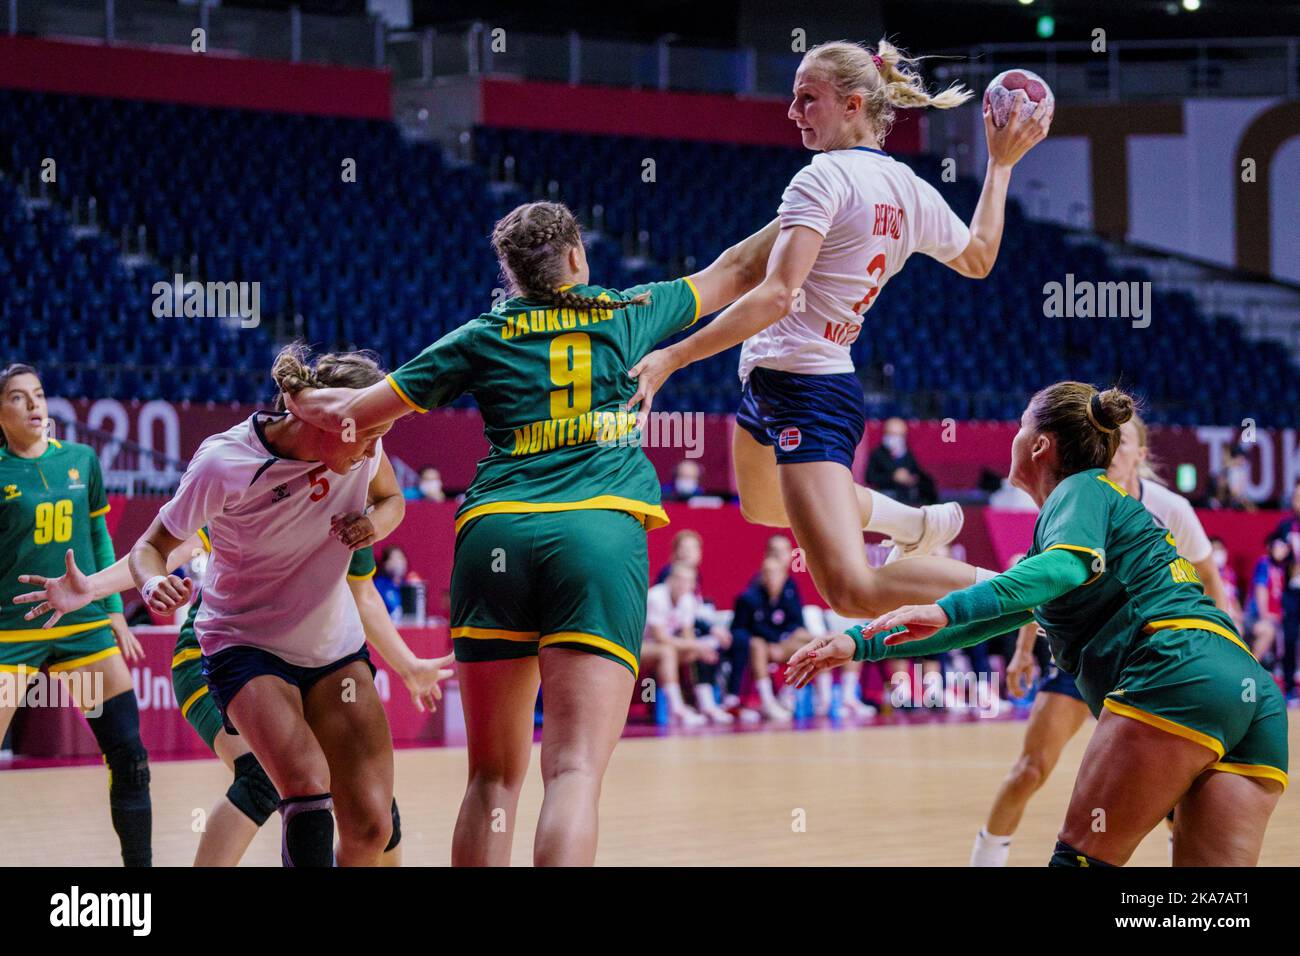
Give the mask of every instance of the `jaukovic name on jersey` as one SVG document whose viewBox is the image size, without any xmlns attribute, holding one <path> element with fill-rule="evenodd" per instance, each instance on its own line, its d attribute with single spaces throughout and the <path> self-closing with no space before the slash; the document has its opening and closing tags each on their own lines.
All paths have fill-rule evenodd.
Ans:
<svg viewBox="0 0 1300 956">
<path fill-rule="evenodd" d="M 526 336 L 534 333 L 557 332 L 591 325 L 610 320 L 616 310 L 592 310 L 565 308 L 532 309 L 518 314 L 504 316 L 504 324 L 500 329 L 502 340 L 509 340 Z M 602 294 L 599 298 L 608 300 L 609 296 Z"/>
<path fill-rule="evenodd" d="M 593 441 L 602 444 L 628 444 L 626 440 L 636 432 L 636 414 L 632 412 L 591 411 L 574 417 L 546 419 L 514 429 L 514 445 L 511 456 L 528 455 L 557 448 L 584 444 Z"/>
</svg>

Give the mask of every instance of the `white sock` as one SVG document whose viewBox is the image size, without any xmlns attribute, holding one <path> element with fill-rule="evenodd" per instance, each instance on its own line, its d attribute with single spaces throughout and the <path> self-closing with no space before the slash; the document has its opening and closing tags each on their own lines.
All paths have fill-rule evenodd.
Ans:
<svg viewBox="0 0 1300 956">
<path fill-rule="evenodd" d="M 772 682 L 770 677 L 762 677 L 755 680 L 755 685 L 761 701 L 764 705 L 776 704 L 777 703 L 773 690 Z"/>
<path fill-rule="evenodd" d="M 861 674 L 857 671 L 843 671 L 840 677 L 840 681 L 843 694 L 846 699 L 861 700 L 861 695 L 860 680 Z"/>
<path fill-rule="evenodd" d="M 684 701 L 681 692 L 680 685 L 676 683 L 662 685 L 661 689 L 667 699 L 669 706 L 670 712 L 678 712 L 685 709 Z"/>
<path fill-rule="evenodd" d="M 909 544 L 919 541 L 924 531 L 924 515 L 920 509 L 904 505 L 881 493 L 871 490 L 872 511 L 870 519 L 866 525 L 866 530 L 882 533 L 898 542 Z"/>
<path fill-rule="evenodd" d="M 1007 863 L 1012 836 L 989 835 L 985 829 L 981 828 L 976 837 L 970 860 L 970 867 L 1005 867 Z"/>
<path fill-rule="evenodd" d="M 694 685 L 694 692 L 698 710 L 706 712 L 718 709 L 718 705 L 714 694 L 714 690 L 711 685 L 702 683 Z"/>
</svg>

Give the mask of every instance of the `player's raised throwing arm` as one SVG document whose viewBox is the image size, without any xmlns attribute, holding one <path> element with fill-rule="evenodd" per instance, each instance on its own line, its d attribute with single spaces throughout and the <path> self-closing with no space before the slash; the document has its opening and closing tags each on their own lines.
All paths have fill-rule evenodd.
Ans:
<svg viewBox="0 0 1300 956">
<path fill-rule="evenodd" d="M 989 154 L 983 189 L 970 225 L 970 238 L 965 250 L 944 264 L 966 277 L 980 279 L 988 277 L 997 259 L 1005 221 L 1005 206 L 1012 168 L 1032 147 L 1046 137 L 1050 124 L 1046 102 L 1041 102 L 1029 118 L 1022 118 L 1021 108 L 1027 97 L 1023 90 L 1016 90 L 1016 100 L 1007 123 L 1003 128 L 994 127 L 991 110 L 985 108 L 984 121 Z"/>
</svg>

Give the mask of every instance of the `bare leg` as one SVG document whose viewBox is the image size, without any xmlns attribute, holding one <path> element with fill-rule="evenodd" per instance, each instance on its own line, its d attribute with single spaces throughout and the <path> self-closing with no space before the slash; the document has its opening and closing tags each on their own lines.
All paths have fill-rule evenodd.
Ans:
<svg viewBox="0 0 1300 956">
<path fill-rule="evenodd" d="M 592 653 L 551 646 L 541 651 L 540 662 L 547 703 L 542 735 L 541 764 L 545 793 L 534 846 L 534 865 L 587 866 L 594 864 L 598 831 L 598 808 L 603 775 L 626 721 L 627 707 L 635 679 L 626 667 Z"/>
<path fill-rule="evenodd" d="M 998 790 L 985 829 L 989 835 L 1008 836 L 1016 832 L 1030 798 L 1047 780 L 1058 761 L 1065 746 L 1090 716 L 1087 705 L 1066 695 L 1048 692 L 1039 694 L 1033 704 L 1021 753 Z"/>
<path fill-rule="evenodd" d="M 1103 711 L 1085 754 L 1076 782 L 1060 839 L 1085 855 L 1116 866 L 1125 864 L 1143 838 L 1161 822 L 1203 772 L 1218 759 L 1216 753 L 1204 746 L 1110 711 Z"/>
<path fill-rule="evenodd" d="M 236 867 L 260 828 L 223 794 L 209 812 L 204 829 L 201 834 L 193 865 L 197 867 Z M 229 734 L 224 729 L 218 731 L 213 743 L 215 753 L 232 771 L 236 759 L 251 751 L 243 739 Z"/>
<path fill-rule="evenodd" d="M 911 558 L 873 569 L 868 565 L 861 535 L 859 503 L 849 470 L 835 462 L 813 462 L 784 465 L 778 469 L 786 511 L 819 591 L 837 613 L 846 617 L 874 617 L 905 604 L 932 603 L 950 592 L 975 584 L 977 571 L 973 566 L 948 558 L 928 556 Z"/>
<path fill-rule="evenodd" d="M 336 858 L 339 866 L 377 866 L 392 833 L 393 751 L 389 724 L 368 665 L 357 660 L 319 680 L 306 694 L 305 716 L 328 762 L 338 831 Z"/>
<path fill-rule="evenodd" d="M 1207 771 L 1198 777 L 1179 805 L 1174 824 L 1173 865 L 1178 866 L 1257 866 L 1268 821 L 1280 798 L 1282 787 L 1279 782 L 1219 771 Z"/>
<path fill-rule="evenodd" d="M 538 658 L 528 658 L 458 664 L 457 670 L 467 732 L 468 782 L 454 831 L 452 849 L 452 866 L 509 866 L 518 799 L 531 754 L 534 712 L 539 684 Z M 549 724 L 551 701 L 547 699 L 547 720 Z"/>
</svg>

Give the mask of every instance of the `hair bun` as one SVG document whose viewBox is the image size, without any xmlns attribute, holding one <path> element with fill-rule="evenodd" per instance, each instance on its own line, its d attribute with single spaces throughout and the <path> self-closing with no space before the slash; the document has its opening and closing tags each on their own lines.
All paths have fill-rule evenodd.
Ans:
<svg viewBox="0 0 1300 956">
<path fill-rule="evenodd" d="M 1095 416 L 1095 422 L 1101 430 L 1109 432 L 1117 429 L 1132 418 L 1135 413 L 1135 403 L 1131 396 L 1117 388 L 1110 388 L 1095 394 L 1090 401 L 1091 416 Z"/>
</svg>

